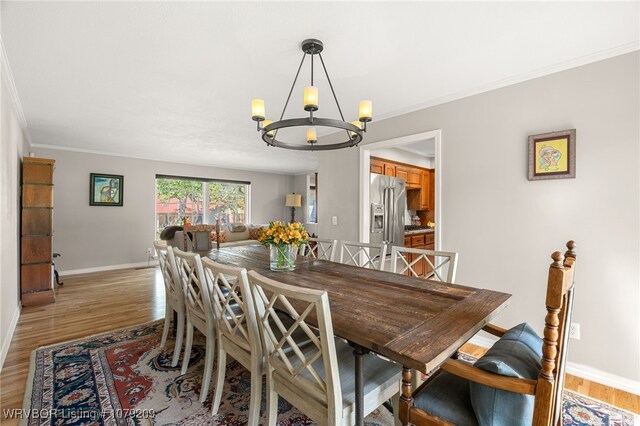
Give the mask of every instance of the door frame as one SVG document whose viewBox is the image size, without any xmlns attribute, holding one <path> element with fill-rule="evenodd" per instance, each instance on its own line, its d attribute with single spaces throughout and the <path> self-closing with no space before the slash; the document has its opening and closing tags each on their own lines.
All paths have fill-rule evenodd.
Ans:
<svg viewBox="0 0 640 426">
<path fill-rule="evenodd" d="M 443 226 L 442 215 L 442 211 L 443 207 L 442 202 L 442 153 L 441 149 L 442 137 L 442 133 L 441 129 L 438 129 L 429 131 L 377 142 L 359 146 L 359 165 L 360 163 L 359 184 L 360 188 L 359 195 L 359 241 L 365 242 L 369 242 L 370 212 L 369 214 L 370 195 L 369 191 L 370 187 L 370 162 L 371 150 L 383 148 L 393 148 L 428 139 L 434 139 L 435 143 L 435 150 L 434 167 L 436 171 L 435 190 L 436 194 L 434 200 L 436 205 L 435 212 L 435 220 L 436 224 L 434 240 L 436 250 L 440 250 Z"/>
</svg>

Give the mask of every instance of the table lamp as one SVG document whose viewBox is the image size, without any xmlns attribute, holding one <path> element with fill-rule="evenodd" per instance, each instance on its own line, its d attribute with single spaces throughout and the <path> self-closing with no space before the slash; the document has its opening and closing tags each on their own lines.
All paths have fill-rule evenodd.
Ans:
<svg viewBox="0 0 640 426">
<path fill-rule="evenodd" d="M 292 224 L 295 220 L 295 208 L 297 207 L 301 207 L 301 194 L 298 194 L 292 193 L 290 194 L 286 194 L 286 201 L 285 206 L 287 207 L 291 207 L 291 222 Z"/>
</svg>

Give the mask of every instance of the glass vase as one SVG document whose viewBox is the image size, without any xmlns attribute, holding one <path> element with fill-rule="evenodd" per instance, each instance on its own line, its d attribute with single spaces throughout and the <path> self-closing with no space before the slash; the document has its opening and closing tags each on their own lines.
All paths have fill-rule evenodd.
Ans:
<svg viewBox="0 0 640 426">
<path fill-rule="evenodd" d="M 273 271 L 294 271 L 296 264 L 296 259 L 298 248 L 296 245 L 275 245 L 273 244 L 269 246 L 270 256 L 270 269 Z"/>
</svg>

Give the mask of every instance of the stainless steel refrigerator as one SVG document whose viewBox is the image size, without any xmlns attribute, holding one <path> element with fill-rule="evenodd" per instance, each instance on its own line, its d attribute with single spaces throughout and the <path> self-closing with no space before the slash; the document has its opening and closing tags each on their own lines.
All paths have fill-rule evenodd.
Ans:
<svg viewBox="0 0 640 426">
<path fill-rule="evenodd" d="M 387 253 L 390 254 L 392 245 L 404 246 L 404 223 L 407 206 L 406 195 L 405 180 L 400 178 L 371 173 L 370 178 L 370 243 L 377 243 L 386 242 L 388 246 Z"/>
</svg>

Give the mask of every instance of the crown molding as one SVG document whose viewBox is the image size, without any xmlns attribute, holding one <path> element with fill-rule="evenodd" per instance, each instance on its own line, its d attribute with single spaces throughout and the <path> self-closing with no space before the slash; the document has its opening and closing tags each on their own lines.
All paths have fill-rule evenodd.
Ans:
<svg viewBox="0 0 640 426">
<path fill-rule="evenodd" d="M 22 129 L 24 136 L 29 144 L 32 145 L 32 141 L 27 123 L 14 80 L 7 54 L 3 42 L 1 35 L 0 38 L 0 46 L 1 58 L 0 58 L 2 70 L 2 78 L 8 91 L 9 97 L 20 126 Z"/>
<path fill-rule="evenodd" d="M 201 162 L 194 161 L 192 162 L 178 161 L 152 157 L 131 155 L 95 150 L 54 145 L 33 143 L 35 144 L 30 144 L 32 149 L 40 148 L 41 149 L 56 150 L 73 152 L 85 154 L 99 155 L 131 159 L 161 162 L 172 164 L 179 164 L 197 166 L 210 167 L 235 171 L 243 171 L 281 175 L 290 176 L 294 176 L 297 174 L 304 174 L 305 172 L 298 171 L 294 172 L 284 172 L 253 168 L 233 168 L 226 166 L 213 163 Z"/>
</svg>

